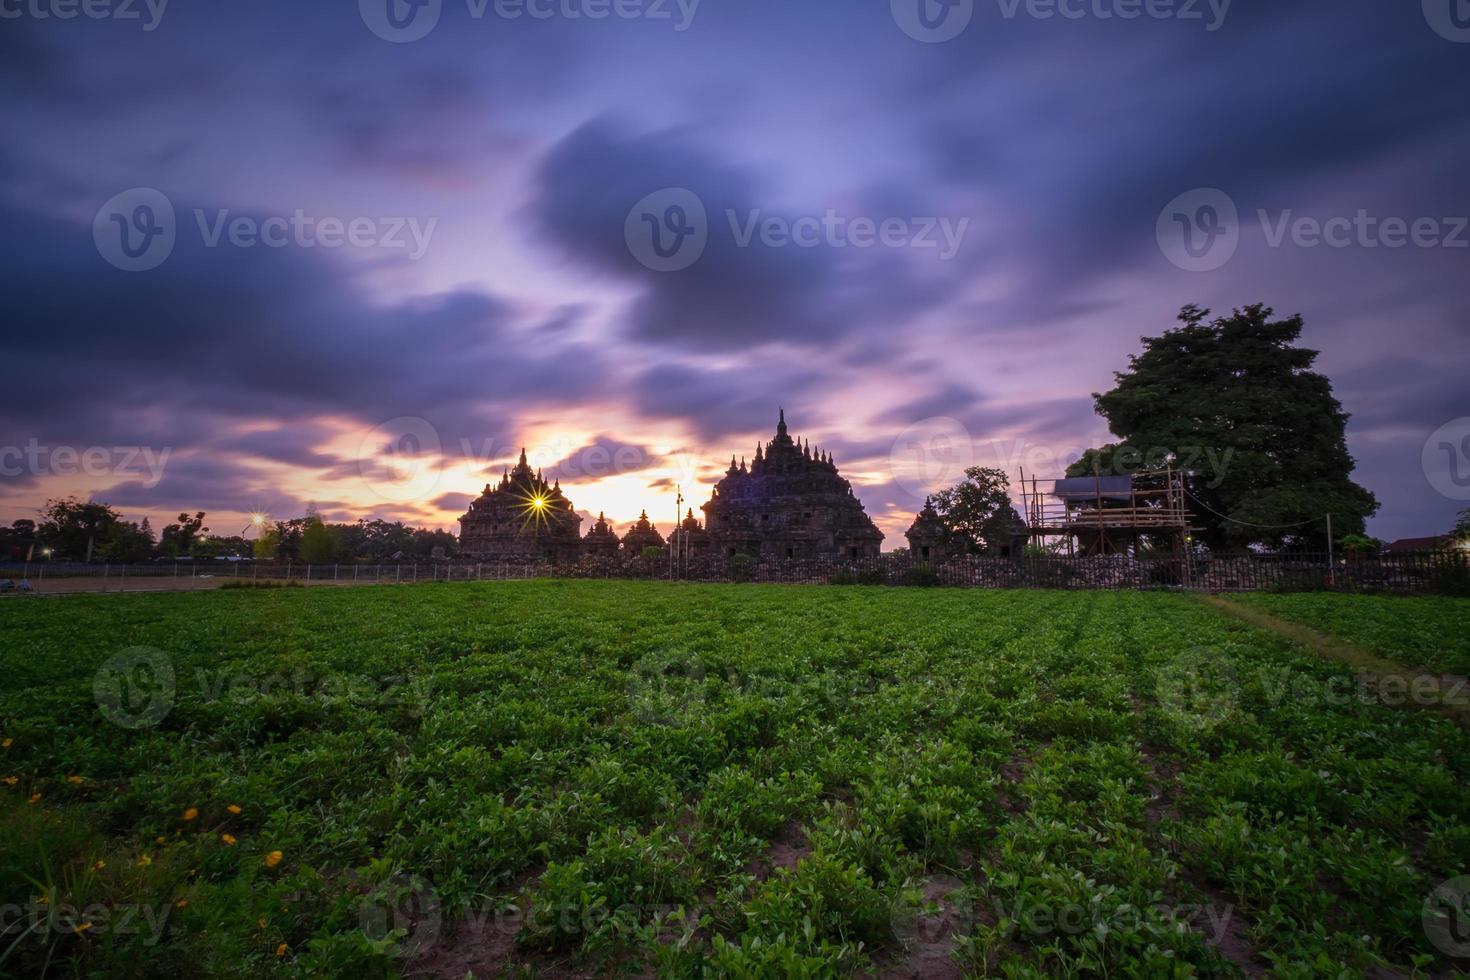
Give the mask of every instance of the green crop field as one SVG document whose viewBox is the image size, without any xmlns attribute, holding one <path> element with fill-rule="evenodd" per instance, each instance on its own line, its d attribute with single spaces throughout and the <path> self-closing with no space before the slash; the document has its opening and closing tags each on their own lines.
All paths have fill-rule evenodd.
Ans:
<svg viewBox="0 0 1470 980">
<path fill-rule="evenodd" d="M 835 976 L 1345 976 L 1465 968 L 1463 923 L 1438 910 L 1470 867 L 1470 736 L 1446 715 L 1365 695 L 1347 669 L 1183 595 L 672 584 L 598 581 L 242 591 L 0 601 L 0 905 L 0 972 L 18 976 Z M 1467 604 L 1341 599 L 1341 615 L 1300 612 L 1320 627 L 1363 630 L 1349 640 L 1462 669 L 1465 647 L 1436 646 L 1429 617 L 1464 636 Z"/>
<path fill-rule="evenodd" d="M 1298 594 L 1263 594 L 1241 597 L 1244 602 L 1290 620 L 1352 640 L 1378 654 L 1404 663 L 1463 674 L 1470 673 L 1470 598 L 1358 596 L 1329 593 L 1306 593 Z"/>
</svg>

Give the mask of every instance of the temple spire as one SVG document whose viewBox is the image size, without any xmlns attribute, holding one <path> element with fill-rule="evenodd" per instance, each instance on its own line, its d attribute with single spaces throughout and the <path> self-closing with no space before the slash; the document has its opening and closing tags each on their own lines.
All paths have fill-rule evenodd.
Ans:
<svg viewBox="0 0 1470 980">
<path fill-rule="evenodd" d="M 784 415 L 784 407 L 778 409 L 779 413 L 777 432 L 778 437 L 787 435 L 787 427 Z"/>
</svg>

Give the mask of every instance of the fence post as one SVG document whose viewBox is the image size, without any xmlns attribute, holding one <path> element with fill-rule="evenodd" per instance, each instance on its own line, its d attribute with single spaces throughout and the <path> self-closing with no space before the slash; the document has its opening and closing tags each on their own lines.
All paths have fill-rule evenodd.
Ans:
<svg viewBox="0 0 1470 980">
<path fill-rule="evenodd" d="M 395 583 L 401 583 L 401 563 L 395 566 Z"/>
<path fill-rule="evenodd" d="M 110 565 L 109 563 L 104 563 L 104 573 L 101 591 L 105 594 L 107 591 L 107 581 Z"/>
<path fill-rule="evenodd" d="M 312 564 L 308 562 L 306 569 L 306 576 L 305 580 L 308 582 L 311 582 Z"/>
<path fill-rule="evenodd" d="M 339 563 L 334 563 L 334 567 L 333 580 L 335 583 L 338 579 L 339 571 L 340 566 Z"/>
</svg>

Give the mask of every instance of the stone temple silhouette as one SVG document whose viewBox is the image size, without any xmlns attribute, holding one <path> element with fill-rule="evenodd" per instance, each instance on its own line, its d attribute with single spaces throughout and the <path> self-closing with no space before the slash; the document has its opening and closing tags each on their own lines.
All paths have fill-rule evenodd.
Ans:
<svg viewBox="0 0 1470 980">
<path fill-rule="evenodd" d="M 703 528 L 690 511 L 671 534 L 677 549 L 684 557 L 748 555 L 763 558 L 860 558 L 878 555 L 884 535 L 872 521 L 828 454 L 816 451 L 790 437 L 782 409 L 774 438 L 757 448 L 751 465 L 734 460 L 702 508 L 706 517 Z M 549 484 L 529 466 L 524 449 L 516 466 L 505 472 L 498 486 L 487 486 L 461 518 L 460 548 L 462 556 L 479 559 L 546 559 L 568 562 L 583 557 L 640 556 L 647 547 L 664 548 L 666 542 L 644 512 L 620 539 L 602 514 L 584 539 L 578 534 L 582 520 L 557 483 Z"/>
<path fill-rule="evenodd" d="M 829 453 L 813 452 L 808 444 L 799 444 L 789 434 L 782 409 L 774 438 L 758 448 L 748 469 L 743 458 L 737 466 L 735 458 L 703 508 L 710 554 L 731 556 L 739 553 L 768 558 L 859 557 L 877 556 L 884 536 L 868 516 L 848 481 L 841 477 Z"/>
<path fill-rule="evenodd" d="M 538 471 L 533 473 L 523 448 L 517 466 L 505 472 L 499 486 L 486 485 L 483 494 L 474 500 L 461 518 L 460 550 L 463 556 L 477 558 L 531 557 L 558 560 L 574 560 L 581 555 L 582 541 L 579 531 L 582 520 L 560 489 L 559 480 L 553 485 L 548 484 Z"/>
</svg>

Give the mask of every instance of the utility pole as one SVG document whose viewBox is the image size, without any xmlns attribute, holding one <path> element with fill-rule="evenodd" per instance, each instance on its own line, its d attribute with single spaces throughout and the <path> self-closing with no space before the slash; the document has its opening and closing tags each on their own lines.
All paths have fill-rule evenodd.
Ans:
<svg viewBox="0 0 1470 980">
<path fill-rule="evenodd" d="M 1332 528 L 1332 517 L 1329 511 L 1326 515 L 1327 548 L 1329 569 L 1328 576 L 1328 585 L 1335 588 L 1335 569 L 1334 546 Z"/>
<path fill-rule="evenodd" d="M 680 527 L 680 517 L 683 501 L 681 485 L 676 485 L 676 503 L 674 524 L 669 539 L 669 579 L 673 581 L 675 569 L 675 551 L 680 542 L 675 539 L 679 537 Z"/>
</svg>

